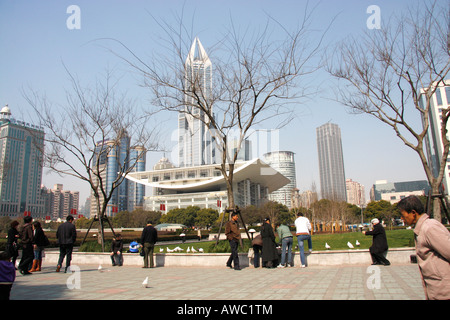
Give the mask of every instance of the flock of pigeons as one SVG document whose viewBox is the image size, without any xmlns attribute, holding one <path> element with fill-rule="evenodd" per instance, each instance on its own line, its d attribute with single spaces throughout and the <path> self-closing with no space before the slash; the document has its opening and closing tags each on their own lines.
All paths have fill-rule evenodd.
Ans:
<svg viewBox="0 0 450 320">
<path fill-rule="evenodd" d="M 352 243 L 351 242 L 347 242 L 347 246 L 351 249 L 355 248 L 354 247 Z M 329 243 L 325 243 L 325 248 L 327 249 L 331 249 L 331 246 L 329 245 L 327 244 Z M 356 246 L 360 246 L 360 243 L 357 239 L 356 242 Z"/>
<path fill-rule="evenodd" d="M 199 248 L 197 251 L 192 245 L 191 249 L 190 247 L 187 248 L 186 253 L 191 253 L 189 252 L 196 253 L 198 252 L 203 253 L 204 251 L 204 249 L 203 248 Z M 178 246 L 173 249 L 169 249 L 169 247 L 166 247 L 166 252 L 170 253 L 175 252 L 181 252 L 185 250 L 183 249 Z M 160 248 L 160 252 L 164 252 L 164 249 L 162 248 Z"/>
</svg>

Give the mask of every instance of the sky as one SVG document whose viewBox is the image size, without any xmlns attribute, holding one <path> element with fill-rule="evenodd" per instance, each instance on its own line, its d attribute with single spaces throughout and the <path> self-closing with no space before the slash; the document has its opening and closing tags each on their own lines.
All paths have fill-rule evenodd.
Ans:
<svg viewBox="0 0 450 320">
<path fill-rule="evenodd" d="M 140 76 L 107 48 L 115 49 L 113 42 L 99 39 L 112 38 L 121 41 L 141 57 L 148 60 L 165 45 L 161 40 L 162 32 L 156 21 L 163 21 L 172 24 L 181 11 L 194 35 L 199 37 L 206 51 L 214 45 L 229 26 L 231 21 L 241 29 L 264 27 L 268 15 L 289 28 L 297 25 L 304 12 L 306 1 L 292 0 L 238 0 L 218 1 L 212 0 L 172 1 L 140 0 L 127 1 L 109 0 L 68 1 L 62 0 L 0 0 L 0 107 L 8 104 L 14 118 L 32 122 L 33 118 L 32 110 L 24 97 L 24 91 L 33 90 L 42 93 L 60 107 L 64 107 L 65 93 L 70 87 L 66 66 L 83 83 L 89 84 L 102 77 L 106 69 L 113 69 L 121 78 L 120 87 L 127 95 L 143 104 L 148 104 L 151 98 L 149 90 L 141 87 Z M 295 106 L 296 116 L 288 125 L 280 129 L 280 150 L 294 151 L 298 187 L 301 192 L 310 189 L 313 183 L 320 189 L 316 135 L 316 128 L 328 122 L 336 123 L 341 129 L 345 171 L 345 176 L 364 185 L 368 200 L 370 187 L 378 180 L 397 182 L 427 179 L 417 154 L 404 145 L 390 128 L 370 116 L 350 114 L 344 106 L 333 100 L 334 80 L 323 71 L 318 71 L 309 81 L 317 93 Z M 324 38 L 324 46 L 352 35 L 358 35 L 368 30 L 368 21 L 373 12 L 367 12 L 368 6 L 375 5 L 380 9 L 380 27 L 393 14 L 400 14 L 417 2 L 409 0 L 345 0 L 339 1 L 326 0 L 322 1 L 310 1 L 309 8 L 314 8 L 312 24 L 313 35 L 318 36 L 332 23 Z M 80 206 L 84 203 L 90 192 L 89 185 L 73 178 L 59 176 L 44 169 L 43 184 L 50 189 L 57 183 L 62 183 L 65 190 L 80 191 Z M 176 117 L 172 114 L 160 114 L 161 120 L 167 124 L 164 144 L 174 144 L 170 140 L 171 134 L 177 127 Z M 147 155 L 147 169 L 151 169 L 164 154 L 155 152 Z M 276 125 L 268 122 L 258 129 L 273 129 Z M 76 5 L 79 11 L 73 11 L 71 5 Z"/>
</svg>

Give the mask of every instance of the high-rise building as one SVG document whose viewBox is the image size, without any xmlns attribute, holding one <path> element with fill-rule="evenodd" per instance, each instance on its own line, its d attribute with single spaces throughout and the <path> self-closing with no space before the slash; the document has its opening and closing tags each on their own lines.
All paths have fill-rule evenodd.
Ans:
<svg viewBox="0 0 450 320">
<path fill-rule="evenodd" d="M 365 200 L 365 187 L 361 184 L 351 179 L 346 179 L 347 201 L 350 204 L 356 205 L 361 207 L 361 206 L 365 205 L 366 201 Z"/>
<path fill-rule="evenodd" d="M 65 221 L 68 215 L 72 215 L 76 217 L 81 214 L 79 211 L 79 192 L 75 191 L 63 190 L 63 184 L 56 184 L 53 189 L 48 189 L 42 186 L 42 195 L 44 203 L 44 207 L 45 217 L 46 220 L 59 220 Z"/>
<path fill-rule="evenodd" d="M 269 200 L 276 201 L 287 206 L 289 208 L 293 208 L 292 198 L 294 194 L 294 190 L 296 187 L 296 173 L 295 168 L 294 153 L 290 151 L 275 151 L 264 154 L 263 158 L 262 160 L 291 181 L 284 186 L 276 190 L 269 194 L 268 198 Z"/>
<path fill-rule="evenodd" d="M 327 199 L 332 200 L 347 201 L 345 175 L 343 154 L 341 134 L 340 128 L 337 124 L 327 123 L 316 129 L 319 165 L 320 180 L 321 188 L 321 197 Z"/>
<path fill-rule="evenodd" d="M 185 62 L 185 87 L 186 93 L 184 98 L 185 106 L 184 112 L 179 112 L 178 123 L 178 147 L 179 167 L 206 165 L 215 163 L 216 153 L 216 149 L 214 140 L 211 135 L 206 124 L 208 122 L 205 113 L 195 106 L 197 105 L 197 95 L 205 104 L 209 104 L 212 93 L 212 64 L 199 39 L 195 38 Z"/>
<path fill-rule="evenodd" d="M 113 182 L 117 179 L 119 172 L 123 172 L 127 171 L 130 165 L 135 164 L 132 172 L 145 170 L 145 149 L 140 147 L 134 148 L 130 147 L 130 138 L 127 132 L 124 130 L 120 138 L 119 144 L 113 140 L 109 140 L 98 142 L 94 152 L 96 156 L 93 163 L 97 162 L 97 157 L 99 156 L 101 178 L 106 186 L 106 193 L 108 194 L 112 191 Z M 114 191 L 108 204 L 106 212 L 107 216 L 112 216 L 116 213 L 122 211 L 132 211 L 137 207 L 142 207 L 145 194 L 145 187 L 126 179 Z M 91 216 L 97 215 L 97 203 L 91 190 L 91 208 L 90 212 Z M 103 198 L 100 194 L 100 207 L 103 202 Z"/>
<path fill-rule="evenodd" d="M 44 133 L 42 128 L 12 118 L 10 108 L 7 105 L 0 110 L 0 216 L 7 216 L 14 218 L 25 215 L 30 215 L 36 218 L 43 216 L 43 202 L 41 196 L 41 188 L 43 165 Z"/>
<path fill-rule="evenodd" d="M 433 174 L 436 178 L 440 168 L 440 162 L 442 157 L 443 147 L 443 143 L 441 135 L 442 121 L 442 111 L 450 106 L 450 80 L 445 80 L 436 87 L 436 83 L 434 85 L 436 89 L 430 100 L 429 119 L 429 126 L 427 134 L 424 141 L 425 143 L 428 161 L 431 165 Z M 450 157 L 447 158 L 447 163 L 444 169 L 444 175 L 442 183 L 445 194 L 450 195 L 450 169 L 448 164 L 450 161 Z M 426 93 L 424 89 L 420 89 L 419 104 L 422 108 L 425 108 L 426 100 Z M 447 122 L 447 130 L 450 130 L 450 126 Z"/>
</svg>

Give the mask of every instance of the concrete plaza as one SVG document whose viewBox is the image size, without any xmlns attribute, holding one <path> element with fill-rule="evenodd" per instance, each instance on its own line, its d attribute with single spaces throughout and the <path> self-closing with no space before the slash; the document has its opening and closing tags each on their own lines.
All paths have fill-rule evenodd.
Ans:
<svg viewBox="0 0 450 320">
<path fill-rule="evenodd" d="M 18 273 L 11 292 L 11 300 L 235 300 L 256 300 L 260 301 L 281 300 L 424 300 L 424 294 L 417 264 L 393 264 L 389 266 L 352 265 L 338 266 L 313 266 L 305 268 L 296 267 L 271 269 L 248 267 L 238 271 L 224 267 L 161 267 L 146 269 L 139 266 L 130 266 L 114 267 L 104 264 L 100 272 L 97 265 L 74 265 L 74 273 L 55 272 L 55 265 L 44 265 L 41 271 L 25 276 Z M 142 283 L 148 276 L 148 286 L 143 288 Z"/>
</svg>

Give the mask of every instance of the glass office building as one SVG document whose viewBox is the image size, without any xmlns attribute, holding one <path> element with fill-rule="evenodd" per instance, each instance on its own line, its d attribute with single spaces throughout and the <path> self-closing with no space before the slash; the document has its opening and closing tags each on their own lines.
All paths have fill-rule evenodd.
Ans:
<svg viewBox="0 0 450 320">
<path fill-rule="evenodd" d="M 431 165 L 434 176 L 437 177 L 440 167 L 440 163 L 442 156 L 443 148 L 443 144 L 441 136 L 442 120 L 442 111 L 450 106 L 450 80 L 446 80 L 438 85 L 435 92 L 431 97 L 430 101 L 429 118 L 429 128 L 424 142 L 426 147 L 427 157 L 428 160 Z M 448 196 L 450 185 L 450 159 L 448 156 L 446 166 L 444 169 L 444 175 L 442 184 L 444 193 Z M 419 99 L 419 103 L 422 108 L 425 108 L 426 102 L 426 97 L 424 89 L 421 89 Z M 447 130 L 450 129 L 447 123 Z"/>
<path fill-rule="evenodd" d="M 10 108 L 6 106 L 0 110 L 0 216 L 7 216 L 11 218 L 16 218 L 26 215 L 30 215 L 36 218 L 44 215 L 44 207 L 41 195 L 41 189 L 43 166 L 44 132 L 42 128 L 12 118 Z"/>
<path fill-rule="evenodd" d="M 327 123 L 316 129 L 318 154 L 321 191 L 322 198 L 332 200 L 347 201 L 346 188 L 346 184 L 343 154 L 341 134 L 340 128 L 337 124 Z"/>
<path fill-rule="evenodd" d="M 268 164 L 273 168 L 290 180 L 290 182 L 284 186 L 268 195 L 269 200 L 276 201 L 285 205 L 289 208 L 292 208 L 292 199 L 294 191 L 296 187 L 296 173 L 295 168 L 294 153 L 289 151 L 275 151 L 264 154 L 263 161 Z"/>
<path fill-rule="evenodd" d="M 101 177 L 106 186 L 106 193 L 109 194 L 111 192 L 114 181 L 118 178 L 118 173 L 127 171 L 130 165 L 136 164 L 132 171 L 145 171 L 145 149 L 141 147 L 130 147 L 130 136 L 124 131 L 118 142 L 114 140 L 109 140 L 98 142 L 95 151 L 95 158 L 93 162 L 94 164 L 99 156 L 99 169 Z M 113 216 L 115 213 L 123 211 L 132 211 L 136 208 L 142 208 L 145 194 L 145 187 L 129 180 L 125 179 L 114 191 L 108 204 L 106 212 L 107 216 Z M 91 217 L 97 214 L 97 204 L 92 191 L 91 194 Z M 100 196 L 101 205 L 103 201 L 102 196 Z"/>
</svg>

